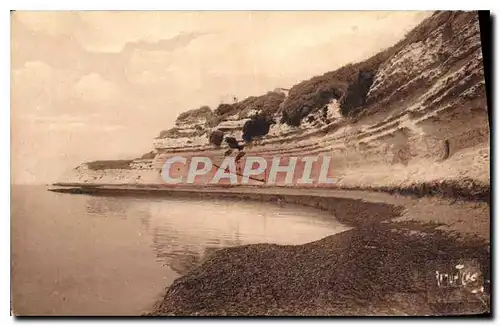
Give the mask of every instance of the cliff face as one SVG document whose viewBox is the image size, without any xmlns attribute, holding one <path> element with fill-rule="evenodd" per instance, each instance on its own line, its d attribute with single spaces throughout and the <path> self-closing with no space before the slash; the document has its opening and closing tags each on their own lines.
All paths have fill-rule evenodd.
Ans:
<svg viewBox="0 0 500 326">
<path fill-rule="evenodd" d="M 225 136 L 232 136 L 240 140 L 245 139 L 243 131 L 253 127 L 247 122 L 260 117 L 271 124 L 266 135 L 250 137 L 252 146 L 245 147 L 246 156 L 259 155 L 270 159 L 277 155 L 284 157 L 292 156 L 327 155 L 332 157 L 330 173 L 337 178 L 337 187 L 406 187 L 416 184 L 454 181 L 490 185 L 489 162 L 489 128 L 478 18 L 475 12 L 437 12 L 418 26 L 396 45 L 363 62 L 347 66 L 300 83 L 288 90 L 279 89 L 259 97 L 253 97 L 237 103 L 222 105 L 214 111 L 205 108 L 189 111 L 179 117 L 174 128 L 161 134 L 153 143 L 156 156 L 149 162 L 132 162 L 129 169 L 89 170 L 86 164 L 80 166 L 70 180 L 74 182 L 133 183 L 163 183 L 159 172 L 166 158 L 176 155 L 211 157 L 214 162 L 221 162 L 227 149 L 224 142 L 220 148 L 209 142 L 209 136 L 215 130 L 222 130 Z M 198 181 L 202 184 L 212 177 L 214 172 Z"/>
</svg>

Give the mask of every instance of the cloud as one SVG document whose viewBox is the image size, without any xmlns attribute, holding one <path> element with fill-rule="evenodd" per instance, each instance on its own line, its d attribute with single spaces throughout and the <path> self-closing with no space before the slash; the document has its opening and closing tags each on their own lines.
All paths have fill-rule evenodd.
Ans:
<svg viewBox="0 0 500 326">
<path fill-rule="evenodd" d="M 107 132 L 116 131 L 125 129 L 124 125 L 118 125 L 96 124 L 90 124 L 83 122 L 52 122 L 47 125 L 48 130 L 61 130 L 74 131 L 77 129 L 85 128 L 85 132 L 97 132 L 95 131 Z"/>
<path fill-rule="evenodd" d="M 11 102 L 13 115 L 23 114 L 34 111 L 43 114 L 48 114 L 53 111 L 63 102 L 67 101 L 70 95 L 70 90 L 77 78 L 72 71 L 66 71 L 54 68 L 42 61 L 30 61 L 25 63 L 17 69 L 13 69 L 11 75 Z"/>
<path fill-rule="evenodd" d="M 106 80 L 100 75 L 96 73 L 91 73 L 84 76 L 73 86 L 73 94 L 76 98 L 84 100 L 84 101 L 93 102 L 107 101 L 115 99 L 119 99 L 120 93 L 118 87 L 114 84 Z"/>
<path fill-rule="evenodd" d="M 49 123 L 48 125 L 48 129 L 51 130 L 73 130 L 79 128 L 83 128 L 87 126 L 86 123 L 80 122 L 66 122 L 64 123 Z"/>
<path fill-rule="evenodd" d="M 88 121 L 86 117 L 70 115 L 47 116 L 39 116 L 31 114 L 30 115 L 26 115 L 20 116 L 20 119 L 27 120 L 35 122 L 52 122 L 56 123 L 61 122 L 83 122 Z"/>
<path fill-rule="evenodd" d="M 125 126 L 121 125 L 107 125 L 103 126 L 100 126 L 97 128 L 103 131 L 115 131 L 125 129 Z"/>
<path fill-rule="evenodd" d="M 43 62 L 39 61 L 31 61 L 26 63 L 19 69 L 14 69 L 12 72 L 12 84 L 14 88 L 19 87 L 27 88 L 26 89 L 35 93 L 39 93 L 50 87 L 57 79 L 58 77 L 50 66 Z"/>
<path fill-rule="evenodd" d="M 21 22 L 31 30 L 37 32 L 41 32 L 50 35 L 73 34 L 79 30 L 82 25 L 77 12 L 66 12 L 62 15 L 61 12 L 52 12 L 44 11 L 40 12 L 36 11 L 18 11 L 13 14 L 13 17 L 17 20 Z"/>
<path fill-rule="evenodd" d="M 127 42 L 123 48 L 122 52 L 128 53 L 135 50 L 154 51 L 171 51 L 183 48 L 187 46 L 194 40 L 198 39 L 199 37 L 212 34 L 213 33 L 209 33 L 197 32 L 196 31 L 187 33 L 186 32 L 182 32 L 174 37 L 167 39 L 161 39 L 155 42 L 149 42 L 141 40 L 134 42 Z"/>
</svg>

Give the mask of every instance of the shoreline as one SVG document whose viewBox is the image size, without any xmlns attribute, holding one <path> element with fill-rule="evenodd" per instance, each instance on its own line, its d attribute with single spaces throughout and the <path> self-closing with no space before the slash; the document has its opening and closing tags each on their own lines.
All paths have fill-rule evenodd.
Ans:
<svg viewBox="0 0 500 326">
<path fill-rule="evenodd" d="M 338 221 L 353 228 L 304 245 L 286 246 L 271 244 L 255 244 L 222 249 L 207 257 L 198 265 L 167 288 L 163 297 L 147 315 L 191 316 L 314 315 L 404 315 L 475 314 L 489 313 L 489 293 L 459 298 L 458 302 L 439 302 L 447 299 L 437 291 L 429 292 L 429 273 L 432 269 L 469 258 L 478 262 L 485 279 L 489 279 L 490 247 L 490 212 L 489 201 L 452 199 L 435 196 L 420 197 L 362 190 L 271 188 L 197 188 L 169 189 L 145 185 L 92 185 L 58 184 L 59 189 L 48 189 L 52 191 L 100 195 L 187 197 L 201 199 L 217 198 L 268 201 L 312 207 L 331 212 Z"/>
<path fill-rule="evenodd" d="M 166 291 L 164 296 L 147 316 L 354 316 L 425 315 L 490 314 L 490 296 L 489 288 L 478 294 L 462 293 L 451 299 L 434 284 L 433 272 L 463 261 L 463 253 L 478 263 L 485 279 L 489 280 L 489 252 L 484 243 L 458 239 L 438 230 L 432 225 L 404 223 L 380 224 L 348 230 L 304 245 L 286 246 L 271 244 L 257 244 L 221 249 L 209 256 L 199 265 L 175 281 Z M 439 253 L 435 249 L 436 245 L 440 248 Z M 418 233 L 414 233 L 416 228 L 420 229 Z"/>
<path fill-rule="evenodd" d="M 259 202 L 275 202 L 281 205 L 291 204 L 314 208 L 331 212 L 341 222 L 349 226 L 356 227 L 387 221 L 393 219 L 400 222 L 415 221 L 422 223 L 436 223 L 442 229 L 469 236 L 473 235 L 489 242 L 490 238 L 490 194 L 488 185 L 488 197 L 483 200 L 470 199 L 466 200 L 456 195 L 450 198 L 433 195 L 421 196 L 368 190 L 311 188 L 259 187 L 185 187 L 169 188 L 157 184 L 151 185 L 124 184 L 120 185 L 100 184 L 85 185 L 81 184 L 58 183 L 53 185 L 48 191 L 64 193 L 109 196 L 119 196 L 146 197 L 155 196 L 169 198 L 186 198 L 207 199 L 214 198 L 247 200 Z M 373 206 L 380 213 L 373 213 Z"/>
<path fill-rule="evenodd" d="M 400 186 L 349 187 L 345 186 L 309 187 L 265 186 L 220 186 L 216 185 L 196 186 L 183 186 L 171 187 L 160 184 L 128 184 L 94 183 L 90 184 L 80 183 L 60 182 L 54 183 L 50 186 L 57 187 L 61 187 L 60 190 L 50 190 L 53 191 L 75 193 L 98 193 L 102 194 L 108 192 L 119 194 L 126 192 L 133 194 L 150 193 L 162 193 L 181 192 L 198 193 L 202 192 L 206 193 L 214 191 L 217 192 L 245 193 L 265 190 L 266 191 L 274 192 L 278 195 L 283 192 L 293 191 L 294 192 L 323 192 L 326 194 L 337 191 L 360 191 L 391 194 L 407 196 L 414 196 L 419 198 L 426 197 L 438 197 L 446 199 L 471 201 L 491 203 L 491 185 L 469 178 L 458 180 L 446 180 L 429 182 L 415 183 L 410 185 Z"/>
</svg>

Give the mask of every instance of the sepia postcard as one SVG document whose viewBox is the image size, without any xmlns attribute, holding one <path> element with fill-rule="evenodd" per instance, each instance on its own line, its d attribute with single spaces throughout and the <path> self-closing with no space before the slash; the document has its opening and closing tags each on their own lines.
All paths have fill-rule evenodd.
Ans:
<svg viewBox="0 0 500 326">
<path fill-rule="evenodd" d="M 11 18 L 11 306 L 12 316 L 375 316 L 490 316 L 491 299 L 490 250 L 490 70 L 490 12 L 466 11 L 12 11 Z"/>
</svg>

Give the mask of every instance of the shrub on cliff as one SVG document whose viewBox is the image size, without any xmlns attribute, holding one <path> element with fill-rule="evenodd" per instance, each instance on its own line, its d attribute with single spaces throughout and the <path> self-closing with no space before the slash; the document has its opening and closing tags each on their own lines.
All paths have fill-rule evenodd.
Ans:
<svg viewBox="0 0 500 326">
<path fill-rule="evenodd" d="M 345 116 L 354 116 L 363 110 L 363 108 L 389 95 L 395 89 L 388 89 L 367 98 L 368 92 L 373 83 L 376 74 L 380 66 L 401 50 L 405 46 L 416 42 L 425 41 L 431 33 L 441 27 L 453 31 L 457 29 L 475 13 L 459 12 L 437 12 L 422 22 L 412 30 L 398 43 L 361 62 L 353 64 L 348 64 L 338 69 L 296 84 L 290 89 L 287 99 L 282 92 L 270 92 L 261 96 L 252 96 L 234 104 L 222 103 L 213 112 L 207 107 L 200 108 L 198 114 L 206 114 L 206 126 L 212 128 L 229 116 L 238 114 L 238 118 L 248 117 L 250 111 L 255 110 L 266 116 L 271 117 L 276 113 L 281 112 L 282 116 L 281 122 L 294 126 L 299 126 L 303 118 L 316 111 L 321 109 L 333 99 L 338 99 L 340 106 L 340 113 Z M 192 116 L 191 110 L 180 115 L 178 121 Z M 392 87 L 399 87 L 397 83 Z"/>
<path fill-rule="evenodd" d="M 333 99 L 339 99 L 344 93 L 348 85 L 348 80 L 342 80 L 340 73 L 335 75 L 336 72 L 330 72 L 321 76 L 317 76 L 293 86 L 290 91 L 288 96 L 283 103 L 282 122 L 286 123 L 289 125 L 296 126 L 300 125 L 301 119 L 327 104 Z M 340 70 L 348 70 L 350 65 L 339 69 Z"/>
<path fill-rule="evenodd" d="M 209 106 L 205 105 L 197 109 L 194 109 L 186 111 L 182 113 L 177 117 L 176 122 L 185 122 L 206 119 L 212 115 L 213 115 L 213 113 Z"/>
<path fill-rule="evenodd" d="M 302 82 L 292 87 L 288 97 L 283 104 L 283 111 L 282 122 L 286 123 L 293 126 L 298 126 L 303 118 L 327 105 L 331 100 L 335 99 L 340 101 L 341 113 L 346 116 L 352 109 L 365 104 L 366 97 L 375 75 L 376 71 L 381 63 L 386 60 L 386 55 L 377 55 L 363 62 L 356 64 L 349 64 L 338 69 L 310 79 Z"/>
<path fill-rule="evenodd" d="M 180 132 L 180 128 L 175 127 L 167 130 L 162 130 L 159 135 L 158 138 L 175 138 L 182 137 L 182 135 Z"/>
<path fill-rule="evenodd" d="M 230 115 L 237 112 L 235 112 L 236 109 L 232 104 L 222 103 L 221 102 L 215 111 L 215 114 L 218 116 L 225 116 Z"/>
<path fill-rule="evenodd" d="M 133 160 L 97 160 L 99 161 L 95 161 L 86 163 L 89 169 L 91 170 L 95 170 L 116 169 L 131 169 L 130 165 Z"/>
<path fill-rule="evenodd" d="M 264 136 L 268 134 L 270 129 L 270 126 L 275 123 L 268 115 L 257 115 L 253 117 L 252 116 L 251 120 L 246 121 L 243 127 L 242 132 L 243 132 L 242 137 L 245 142 L 251 142 L 255 137 L 259 137 Z"/>
<path fill-rule="evenodd" d="M 191 129 L 191 125 L 197 122 L 210 121 L 215 115 L 209 107 L 205 105 L 197 109 L 189 110 L 180 114 L 177 118 L 175 124 L 177 126 L 167 130 L 162 130 L 156 139 L 167 138 L 194 137 L 203 135 L 205 132 L 204 126 L 198 123 L 192 126 L 195 130 L 194 132 L 182 132 L 183 130 L 182 126 L 188 125 Z"/>
<path fill-rule="evenodd" d="M 156 157 L 156 153 L 155 151 L 151 151 L 149 152 L 144 154 L 138 159 L 154 159 L 155 155 Z"/>
<path fill-rule="evenodd" d="M 249 116 L 249 113 L 253 111 L 258 112 L 267 116 L 271 117 L 280 110 L 280 106 L 286 96 L 281 92 L 276 92 L 272 91 L 260 96 L 251 96 L 239 102 L 232 104 L 228 104 L 224 103 L 219 105 L 215 112 L 216 115 L 222 119 L 232 115 L 238 114 L 238 118 L 241 119 Z"/>
<path fill-rule="evenodd" d="M 355 114 L 365 105 L 370 104 L 367 100 L 367 94 L 373 82 L 375 75 L 381 64 L 388 60 L 405 46 L 415 42 L 424 41 L 435 30 L 448 23 L 452 20 L 456 21 L 465 20 L 462 14 L 454 14 L 450 12 L 437 12 L 422 22 L 412 30 L 400 41 L 396 44 L 359 63 L 346 65 L 336 70 L 304 81 L 291 87 L 288 98 L 283 102 L 282 117 L 282 122 L 294 126 L 298 126 L 303 118 L 320 109 L 332 99 L 337 99 L 340 104 L 340 113 L 345 116 Z M 370 101 L 376 101 L 380 98 L 374 98 Z"/>
<path fill-rule="evenodd" d="M 285 100 L 285 95 L 281 92 L 275 92 L 273 91 L 261 96 L 253 96 L 249 97 L 242 101 L 235 104 L 239 114 L 240 119 L 248 116 L 249 112 L 253 111 L 255 112 L 259 112 L 259 115 L 266 116 L 270 118 L 279 111 L 281 103 Z"/>
</svg>

